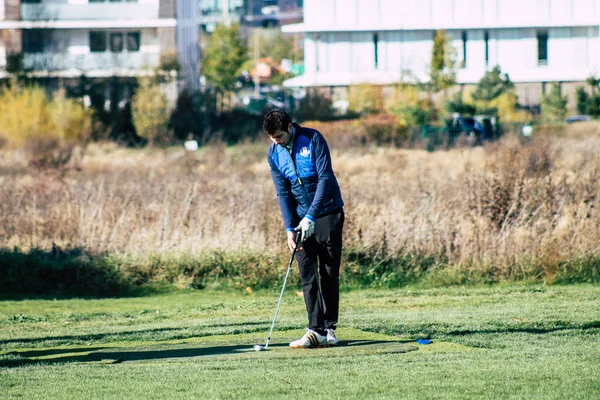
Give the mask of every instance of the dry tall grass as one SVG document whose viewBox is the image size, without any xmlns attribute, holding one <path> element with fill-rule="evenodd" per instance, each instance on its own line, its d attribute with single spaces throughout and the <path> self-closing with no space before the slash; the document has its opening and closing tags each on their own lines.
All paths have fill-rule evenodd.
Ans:
<svg viewBox="0 0 600 400">
<path fill-rule="evenodd" d="M 332 150 L 333 162 L 346 205 L 345 244 L 348 249 L 367 249 L 383 258 L 417 255 L 441 260 L 447 274 L 464 273 L 489 279 L 551 279 L 581 260 L 597 260 L 600 249 L 600 159 L 600 137 L 596 135 L 574 139 L 567 134 L 560 137 L 537 137 L 527 144 L 514 137 L 505 137 L 500 142 L 481 148 L 432 152 L 376 147 Z M 194 154 L 186 154 L 180 149 L 125 150 L 109 145 L 91 146 L 81 164 L 81 170 L 60 175 L 31 171 L 17 152 L 4 152 L 0 158 L 0 240 L 4 248 L 16 246 L 23 248 L 80 247 L 90 251 L 122 254 L 193 253 L 215 250 L 241 250 L 283 253 L 286 249 L 281 220 L 265 156 L 267 143 L 227 147 L 214 145 Z"/>
</svg>

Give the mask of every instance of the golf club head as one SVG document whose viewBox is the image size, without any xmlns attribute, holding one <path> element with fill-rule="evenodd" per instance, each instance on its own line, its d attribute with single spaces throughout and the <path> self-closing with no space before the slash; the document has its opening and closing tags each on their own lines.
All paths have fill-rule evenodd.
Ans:
<svg viewBox="0 0 600 400">
<path fill-rule="evenodd" d="M 254 350 L 258 352 L 259 351 L 265 351 L 266 349 L 266 347 L 259 344 L 255 344 L 254 346 Z"/>
</svg>

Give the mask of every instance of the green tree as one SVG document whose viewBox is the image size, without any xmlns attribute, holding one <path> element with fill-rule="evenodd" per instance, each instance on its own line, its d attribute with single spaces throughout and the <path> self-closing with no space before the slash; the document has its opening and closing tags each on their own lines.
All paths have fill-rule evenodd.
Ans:
<svg viewBox="0 0 600 400">
<path fill-rule="evenodd" d="M 279 29 L 268 28 L 270 29 L 261 29 L 255 32 L 257 36 L 256 41 L 253 37 L 249 42 L 249 54 L 255 54 L 255 46 L 258 46 L 258 54 L 259 58 L 270 58 L 273 63 L 278 64 L 280 63 L 282 59 L 299 60 L 303 59 L 303 53 L 301 47 L 295 41 L 295 37 L 289 34 L 285 34 Z"/>
<path fill-rule="evenodd" d="M 438 117 L 438 111 L 435 107 L 434 103 L 429 99 L 422 99 L 419 95 L 419 87 L 405 84 L 399 84 L 394 87 L 393 93 L 385 100 L 385 110 L 398 118 L 398 123 L 402 126 L 408 127 L 413 126 L 428 125 L 435 121 Z"/>
<path fill-rule="evenodd" d="M 169 138 L 168 122 L 169 124 L 169 105 L 166 97 L 155 77 L 143 77 L 138 80 L 139 85 L 133 97 L 131 106 L 132 110 L 133 122 L 139 136 L 147 140 L 149 145 L 151 146 L 158 142 L 167 142 Z"/>
<path fill-rule="evenodd" d="M 600 116 L 600 94 L 598 90 L 598 86 L 600 83 L 600 78 L 598 78 L 591 76 L 586 81 L 591 88 L 591 95 L 582 87 L 578 88 L 576 92 L 577 105 L 577 109 L 578 113 L 592 116 L 596 117 Z"/>
<path fill-rule="evenodd" d="M 224 24 L 219 24 L 209 39 L 207 44 L 202 67 L 202 71 L 208 82 L 218 90 L 222 92 L 230 91 L 235 88 L 236 79 L 240 72 L 242 66 L 248 59 L 248 50 L 241 38 L 239 32 L 239 25 L 235 24 L 228 26 Z"/>
<path fill-rule="evenodd" d="M 576 103 L 577 112 L 580 114 L 584 115 L 589 113 L 590 109 L 590 97 L 586 91 L 584 87 L 579 87 L 576 91 Z"/>
<path fill-rule="evenodd" d="M 462 92 L 457 92 L 451 97 L 445 100 L 444 104 L 444 108 L 448 114 L 457 113 L 465 115 L 472 115 L 476 113 L 476 106 L 464 100 Z"/>
<path fill-rule="evenodd" d="M 586 83 L 588 83 L 592 89 L 592 93 L 595 94 L 600 84 L 600 77 L 591 76 L 586 79 Z"/>
<path fill-rule="evenodd" d="M 430 85 L 434 92 L 442 91 L 453 86 L 456 82 L 456 49 L 452 46 L 450 37 L 446 34 L 445 30 L 438 30 L 434 39 L 432 54 L 432 58 L 430 66 Z"/>
<path fill-rule="evenodd" d="M 486 72 L 482 78 L 477 84 L 476 88 L 472 94 L 473 100 L 480 102 L 490 102 L 497 98 L 504 93 L 505 93 L 514 89 L 514 85 L 510 80 L 508 74 L 502 74 L 501 70 L 499 66 L 495 66 L 492 70 Z"/>
<path fill-rule="evenodd" d="M 392 113 L 399 118 L 409 127 L 427 125 L 431 124 L 437 118 L 437 114 L 433 104 L 428 102 L 427 100 L 422 100 L 418 105 L 400 104 L 393 108 Z"/>
<path fill-rule="evenodd" d="M 594 117 L 599 117 L 600 115 L 600 94 L 598 93 L 594 93 L 594 94 L 590 99 L 590 101 L 588 109 L 588 115 L 590 115 Z"/>
<path fill-rule="evenodd" d="M 560 87 L 558 83 L 553 83 L 551 86 L 550 92 L 548 95 L 544 95 L 542 101 L 542 116 L 545 121 L 562 121 L 565 117 L 567 113 L 567 97 L 562 95 Z"/>
</svg>

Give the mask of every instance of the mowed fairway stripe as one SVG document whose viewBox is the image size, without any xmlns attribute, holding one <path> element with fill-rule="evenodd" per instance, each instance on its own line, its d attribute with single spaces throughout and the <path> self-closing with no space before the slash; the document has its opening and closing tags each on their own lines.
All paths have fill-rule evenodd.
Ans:
<svg viewBox="0 0 600 400">
<path fill-rule="evenodd" d="M 120 362 L 148 362 L 181 361 L 193 358 L 216 357 L 237 357 L 244 356 L 268 358 L 273 357 L 298 357 L 315 356 L 341 357 L 351 355 L 360 355 L 405 353 L 418 350 L 420 346 L 411 338 L 399 338 L 395 336 L 366 332 L 355 329 L 340 329 L 339 334 L 349 339 L 340 341 L 337 347 L 312 349 L 308 352 L 289 348 L 288 343 L 303 332 L 299 330 L 275 332 L 278 336 L 270 345 L 268 351 L 258 353 L 254 351 L 252 343 L 259 339 L 258 334 L 247 334 L 225 335 L 162 342 L 128 343 L 112 344 L 103 346 L 83 348 L 79 347 L 62 347 L 39 349 L 26 349 L 5 353 L 19 357 L 26 364 L 34 363 L 95 362 L 106 362 L 112 360 Z M 431 351 L 442 344 L 438 342 L 429 346 Z"/>
</svg>

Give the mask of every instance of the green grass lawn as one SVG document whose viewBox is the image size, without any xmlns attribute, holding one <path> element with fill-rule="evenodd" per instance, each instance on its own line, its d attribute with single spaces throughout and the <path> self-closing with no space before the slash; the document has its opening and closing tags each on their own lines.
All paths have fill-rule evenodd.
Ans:
<svg viewBox="0 0 600 400">
<path fill-rule="evenodd" d="M 0 399 L 74 399 L 93 398 L 138 399 L 243 398 L 515 398 L 598 399 L 600 395 L 600 286 L 550 286 L 520 286 L 481 288 L 359 290 L 342 293 L 338 348 L 292 351 L 286 344 L 302 335 L 306 318 L 302 299 L 289 290 L 284 299 L 270 351 L 255 353 L 252 344 L 265 342 L 278 294 L 274 292 L 248 293 L 205 291 L 168 293 L 146 297 L 92 300 L 87 299 L 0 301 Z M 434 339 L 431 345 L 420 345 L 413 341 L 421 336 Z"/>
</svg>

